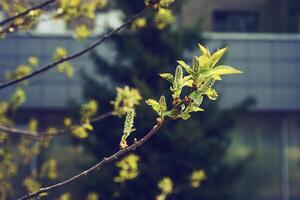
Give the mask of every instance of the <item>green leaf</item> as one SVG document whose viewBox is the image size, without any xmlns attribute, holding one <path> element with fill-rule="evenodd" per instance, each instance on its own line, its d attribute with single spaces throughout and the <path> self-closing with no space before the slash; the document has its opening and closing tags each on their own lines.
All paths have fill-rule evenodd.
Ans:
<svg viewBox="0 0 300 200">
<path fill-rule="evenodd" d="M 83 123 L 83 128 L 87 130 L 92 131 L 93 130 L 93 126 L 89 123 L 85 123 L 84 125 Z"/>
<path fill-rule="evenodd" d="M 126 86 L 122 88 L 118 87 L 116 88 L 117 94 L 115 100 L 111 101 L 112 106 L 113 104 L 114 109 L 114 113 L 118 116 L 126 115 L 129 109 L 135 109 L 136 106 L 140 104 L 140 101 L 142 98 L 140 94 L 139 90 Z"/>
<path fill-rule="evenodd" d="M 204 109 L 197 107 L 193 107 L 192 106 L 191 111 L 196 112 L 200 112 L 204 111 Z"/>
<path fill-rule="evenodd" d="M 12 95 L 10 103 L 13 109 L 14 110 L 24 103 L 26 100 L 26 94 L 23 88 L 19 87 L 17 88 L 16 89 L 13 95 Z"/>
<path fill-rule="evenodd" d="M 200 82 L 200 85 L 198 85 L 198 91 L 202 93 L 205 93 L 208 89 L 212 87 L 215 82 L 215 79 L 213 77 L 209 77 L 209 78 L 204 79 L 204 81 Z"/>
<path fill-rule="evenodd" d="M 199 91 L 195 91 L 193 92 L 188 96 L 193 100 L 193 101 L 199 105 L 202 103 L 203 97 L 201 92 Z"/>
<path fill-rule="evenodd" d="M 170 73 L 162 73 L 160 74 L 159 75 L 159 76 L 167 80 L 172 83 L 173 83 L 174 79 L 174 76 Z"/>
<path fill-rule="evenodd" d="M 208 49 L 209 48 L 206 48 L 200 44 L 198 43 L 199 48 L 202 55 L 204 55 L 208 57 L 212 56 L 211 55 Z"/>
<path fill-rule="evenodd" d="M 213 75 L 212 78 L 214 78 L 216 80 L 222 80 L 221 76 L 216 74 L 217 75 Z"/>
<path fill-rule="evenodd" d="M 196 73 L 200 71 L 200 65 L 199 58 L 196 56 L 194 56 L 192 62 L 192 68 L 195 74 L 198 74 Z"/>
<path fill-rule="evenodd" d="M 225 48 L 223 48 L 217 51 L 211 56 L 212 66 L 213 68 L 217 63 L 223 56 L 226 52 L 227 51 L 227 47 Z"/>
<path fill-rule="evenodd" d="M 81 121 L 84 122 L 88 122 L 90 118 L 96 114 L 98 110 L 98 104 L 96 100 L 89 100 L 88 102 L 82 105 L 81 104 L 80 113 Z"/>
<path fill-rule="evenodd" d="M 230 66 L 225 65 L 221 65 L 217 67 L 208 72 L 209 76 L 217 75 L 221 76 L 219 75 L 234 74 L 239 74 L 243 73 L 241 71 L 234 68 Z"/>
<path fill-rule="evenodd" d="M 189 113 L 183 113 L 179 116 L 184 120 L 186 120 L 190 118 L 191 117 Z"/>
<path fill-rule="evenodd" d="M 72 134 L 77 137 L 81 139 L 87 138 L 88 137 L 88 133 L 87 129 L 86 129 L 82 126 L 74 126 L 72 129 Z"/>
<path fill-rule="evenodd" d="M 182 104 L 180 105 L 181 111 L 182 113 L 186 107 L 184 104 Z"/>
<path fill-rule="evenodd" d="M 203 55 L 198 58 L 200 65 L 202 69 L 208 69 L 212 66 L 209 65 L 211 65 L 211 61 L 207 56 Z"/>
<path fill-rule="evenodd" d="M 147 101 L 146 99 L 146 103 L 152 107 L 154 111 L 155 111 L 159 114 L 160 109 L 160 105 L 156 100 L 152 99 L 148 99 Z"/>
<path fill-rule="evenodd" d="M 185 76 L 184 79 L 183 77 L 184 81 L 187 81 L 191 79 L 192 77 L 192 75 L 187 75 L 189 76 Z"/>
<path fill-rule="evenodd" d="M 178 60 L 177 63 L 181 65 L 186 71 L 187 73 L 192 74 L 193 70 L 192 72 L 192 68 L 183 61 L 182 60 Z"/>
<path fill-rule="evenodd" d="M 216 90 L 212 88 L 211 88 L 207 90 L 205 94 L 207 95 L 209 99 L 214 100 L 216 100 L 218 98 L 218 94 Z"/>
<path fill-rule="evenodd" d="M 189 81 L 185 81 L 183 86 L 192 87 L 193 87 L 193 82 L 195 81 L 191 80 L 187 80 Z"/>
<path fill-rule="evenodd" d="M 179 86 L 181 82 L 182 82 L 183 78 L 183 73 L 182 68 L 179 64 L 176 68 L 175 73 L 175 79 L 174 79 L 177 83 Z"/>
<path fill-rule="evenodd" d="M 36 67 L 39 63 L 39 59 L 37 57 L 31 56 L 28 58 L 28 64 L 33 67 Z"/>
<path fill-rule="evenodd" d="M 165 96 L 162 95 L 159 100 L 159 104 L 160 108 L 159 110 L 161 111 L 161 117 L 167 109 L 166 100 Z"/>
<path fill-rule="evenodd" d="M 167 116 L 173 119 L 179 118 L 178 117 L 180 113 L 180 110 L 176 109 L 172 109 L 171 111 L 167 111 L 165 112 L 165 116 Z"/>
<path fill-rule="evenodd" d="M 193 82 L 194 82 L 192 79 L 192 75 L 187 75 L 189 76 L 186 76 L 183 78 L 184 82 L 183 86 L 192 87 L 193 86 Z"/>
</svg>

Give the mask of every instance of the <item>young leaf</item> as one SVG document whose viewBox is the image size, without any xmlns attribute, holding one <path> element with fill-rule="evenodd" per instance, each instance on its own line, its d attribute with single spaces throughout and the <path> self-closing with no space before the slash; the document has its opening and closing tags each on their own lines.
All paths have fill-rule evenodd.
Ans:
<svg viewBox="0 0 300 200">
<path fill-rule="evenodd" d="M 209 88 L 206 92 L 205 94 L 207 95 L 209 99 L 214 100 L 216 100 L 218 98 L 218 94 L 216 90 L 212 88 Z"/>
<path fill-rule="evenodd" d="M 188 96 L 193 100 L 193 101 L 199 105 L 202 103 L 203 97 L 201 92 L 199 91 L 195 91 L 193 92 Z"/>
<path fill-rule="evenodd" d="M 211 77 L 214 78 L 216 80 L 222 80 L 221 76 L 216 74 Z"/>
<path fill-rule="evenodd" d="M 146 99 L 146 103 L 153 108 L 153 110 L 157 112 L 159 114 L 160 109 L 160 105 L 156 100 L 152 99 L 148 99 L 147 101 Z"/>
<path fill-rule="evenodd" d="M 183 61 L 182 60 L 178 60 L 177 63 L 181 65 L 186 71 L 187 73 L 191 74 L 192 72 L 192 68 Z"/>
<path fill-rule="evenodd" d="M 84 128 L 89 131 L 92 131 L 93 130 L 93 126 L 89 123 L 86 123 L 82 125 L 83 127 Z"/>
<path fill-rule="evenodd" d="M 191 80 L 187 80 L 185 81 L 183 86 L 192 87 L 193 87 L 193 82 L 195 81 Z"/>
<path fill-rule="evenodd" d="M 199 104 L 195 103 L 197 102 L 191 102 L 193 103 L 189 104 L 184 112 L 187 113 L 194 112 L 205 111 L 203 109 L 199 107 L 201 103 Z M 203 101 L 203 96 L 202 99 Z"/>
<path fill-rule="evenodd" d="M 159 100 L 159 103 L 161 115 L 162 116 L 167 109 L 166 100 L 165 96 L 161 96 Z"/>
<path fill-rule="evenodd" d="M 202 45 L 198 43 L 199 48 L 202 55 L 204 55 L 208 57 L 212 56 L 211 55 L 208 49 L 203 46 Z"/>
<path fill-rule="evenodd" d="M 198 74 L 200 67 L 200 65 L 199 60 L 197 56 L 194 56 L 193 59 L 192 64 L 192 68 L 195 74 Z"/>
<path fill-rule="evenodd" d="M 183 113 L 179 116 L 184 120 L 186 120 L 190 118 L 191 117 L 189 113 Z"/>
<path fill-rule="evenodd" d="M 217 63 L 223 56 L 226 52 L 227 51 L 227 47 L 225 48 L 223 48 L 217 51 L 211 56 L 212 66 L 213 68 Z"/>
<path fill-rule="evenodd" d="M 205 79 L 204 83 L 203 81 L 199 84 L 202 84 L 198 86 L 198 91 L 202 93 L 205 93 L 208 89 L 212 87 L 215 81 L 215 79 L 211 77 L 206 79 Z"/>
<path fill-rule="evenodd" d="M 234 74 L 239 74 L 243 73 L 241 71 L 234 68 L 230 66 L 225 65 L 221 65 L 217 67 L 208 72 L 208 73 L 210 76 L 213 75 L 217 75 L 221 76 L 219 75 Z"/>
<path fill-rule="evenodd" d="M 179 98 L 182 91 L 182 89 L 184 85 L 183 73 L 182 68 L 180 65 L 178 65 L 175 72 L 175 75 L 173 83 L 173 87 L 171 89 L 172 93 L 173 92 L 172 96 L 174 97 L 172 98 Z"/>
<path fill-rule="evenodd" d="M 191 110 L 193 112 L 200 112 L 205 111 L 201 108 L 197 107 L 192 107 Z"/>
<path fill-rule="evenodd" d="M 176 109 L 171 109 L 173 110 L 167 111 L 165 112 L 165 116 L 167 116 L 173 119 L 179 118 L 178 117 L 180 114 L 181 113 L 180 110 Z"/>
<path fill-rule="evenodd" d="M 88 136 L 88 131 L 85 127 L 81 126 L 76 126 L 72 127 L 72 134 L 77 137 L 81 139 L 87 138 Z"/>
<path fill-rule="evenodd" d="M 175 79 L 174 80 L 178 83 L 176 84 L 181 85 L 181 83 L 183 79 L 183 73 L 182 68 L 179 64 L 176 68 L 175 75 Z"/>
<path fill-rule="evenodd" d="M 204 69 L 208 69 L 210 66 L 209 67 L 210 63 L 210 59 L 205 55 L 201 55 L 198 59 L 201 67 Z"/>
<path fill-rule="evenodd" d="M 172 83 L 173 83 L 174 79 L 174 76 L 172 74 L 168 73 L 163 73 L 159 74 L 159 76 L 167 80 Z"/>
<path fill-rule="evenodd" d="M 133 109 L 135 109 L 136 106 L 139 105 L 140 101 L 142 98 L 140 94 L 139 90 L 126 86 L 123 88 L 117 87 L 116 90 L 117 90 L 117 94 L 115 100 L 111 101 L 112 106 L 113 104 L 114 110 L 114 114 L 115 114 L 120 117 L 120 116 L 125 115 L 127 114 L 128 110 Z"/>
</svg>

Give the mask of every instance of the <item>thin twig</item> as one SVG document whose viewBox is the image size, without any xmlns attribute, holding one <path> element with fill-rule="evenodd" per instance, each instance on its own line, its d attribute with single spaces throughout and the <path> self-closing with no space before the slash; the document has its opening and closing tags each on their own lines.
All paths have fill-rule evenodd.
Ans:
<svg viewBox="0 0 300 200">
<path fill-rule="evenodd" d="M 92 50 L 104 42 L 104 41 L 112 36 L 134 21 L 137 18 L 144 14 L 149 7 L 146 7 L 140 12 L 134 15 L 127 20 L 121 25 L 117 28 L 109 33 L 105 35 L 99 40 L 92 44 L 86 48 L 76 53 L 56 61 L 41 68 L 36 70 L 29 74 L 22 77 L 18 78 L 17 79 L 5 82 L 0 85 L 0 90 L 2 89 L 18 83 L 22 81 L 26 80 L 44 72 L 66 61 L 68 61 L 74 59 L 83 55 Z"/>
<path fill-rule="evenodd" d="M 27 138 L 35 140 L 39 140 L 45 137 L 60 136 L 61 136 L 71 131 L 71 128 L 63 128 L 55 131 L 55 133 L 49 133 L 49 131 L 32 131 L 24 129 L 15 128 L 11 127 L 3 126 L 0 125 L 0 132 L 23 137 L 27 137 Z M 90 122 L 98 122 L 108 117 L 113 115 L 113 111 L 110 111 L 95 117 L 90 120 Z"/>
<path fill-rule="evenodd" d="M 100 162 L 88 169 L 64 181 L 47 187 L 41 188 L 37 191 L 32 193 L 27 194 L 17 200 L 26 200 L 34 198 L 38 198 L 40 194 L 49 192 L 67 185 L 80 179 L 88 175 L 93 172 L 101 169 L 107 164 L 130 152 L 134 150 L 142 145 L 148 140 L 159 130 L 162 125 L 163 124 L 158 124 L 160 125 L 155 125 L 151 130 L 151 131 L 146 134 L 142 139 L 134 143 L 126 148 L 120 150 L 114 154 L 108 157 L 103 158 Z"/>
<path fill-rule="evenodd" d="M 48 5 L 55 2 L 57 0 L 49 0 L 45 1 L 45 2 L 38 5 L 32 7 L 28 9 L 23 12 L 17 14 L 13 16 L 7 18 L 0 22 L 0 26 L 2 26 L 18 18 L 22 17 L 26 15 L 32 11 L 40 9 L 47 6 Z"/>
</svg>

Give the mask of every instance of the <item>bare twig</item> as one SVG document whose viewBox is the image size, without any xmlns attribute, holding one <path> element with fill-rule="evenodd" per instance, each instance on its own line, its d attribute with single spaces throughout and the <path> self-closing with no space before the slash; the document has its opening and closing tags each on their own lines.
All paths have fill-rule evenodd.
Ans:
<svg viewBox="0 0 300 200">
<path fill-rule="evenodd" d="M 83 55 L 92 50 L 96 47 L 103 43 L 104 41 L 112 36 L 134 21 L 137 18 L 144 14 L 149 7 L 147 7 L 143 9 L 143 10 L 136 14 L 132 16 L 116 29 L 105 35 L 99 40 L 92 44 L 86 48 L 76 53 L 56 61 L 41 68 L 36 70 L 29 74 L 25 76 L 18 78 L 17 79 L 5 82 L 0 85 L 0 89 L 2 89 L 18 83 L 22 81 L 26 80 L 44 72 L 66 61 L 68 61 L 74 59 Z"/>
<path fill-rule="evenodd" d="M 32 11 L 40 9 L 47 6 L 48 5 L 55 2 L 57 0 L 48 0 L 42 3 L 32 7 L 28 9 L 23 12 L 17 14 L 13 16 L 7 18 L 0 22 L 0 26 L 2 26 L 14 20 L 24 16 L 31 12 Z"/>
<path fill-rule="evenodd" d="M 60 188 L 76 181 L 88 175 L 93 172 L 101 169 L 106 165 L 111 162 L 128 153 L 129 152 L 134 151 L 134 150 L 142 145 L 148 140 L 159 130 L 162 125 L 163 124 L 157 124 L 152 128 L 150 132 L 149 132 L 140 140 L 135 142 L 131 145 L 126 148 L 120 150 L 114 154 L 108 157 L 103 158 L 100 162 L 88 169 L 64 181 L 47 187 L 41 188 L 37 191 L 32 193 L 27 194 L 17 200 L 26 200 L 34 198 L 38 198 L 40 194 L 47 193 L 56 189 Z"/>
<path fill-rule="evenodd" d="M 69 132 L 70 132 L 71 128 L 64 128 L 56 130 L 55 133 L 50 133 L 47 131 L 32 131 L 24 129 L 15 128 L 11 127 L 3 126 L 0 125 L 0 132 L 7 133 L 13 135 L 24 137 L 35 140 L 39 140 L 45 137 L 57 136 L 61 136 Z M 98 122 L 108 117 L 113 115 L 113 111 L 110 111 L 95 117 L 90 120 L 90 122 Z"/>
</svg>

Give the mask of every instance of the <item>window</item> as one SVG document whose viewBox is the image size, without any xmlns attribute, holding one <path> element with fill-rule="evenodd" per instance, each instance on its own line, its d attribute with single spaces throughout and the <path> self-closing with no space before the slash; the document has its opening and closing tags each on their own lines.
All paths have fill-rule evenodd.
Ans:
<svg viewBox="0 0 300 200">
<path fill-rule="evenodd" d="M 259 12 L 255 10 L 247 10 L 243 11 L 239 10 L 215 10 L 213 14 L 213 30 L 217 32 L 258 32 L 259 28 Z"/>
</svg>

